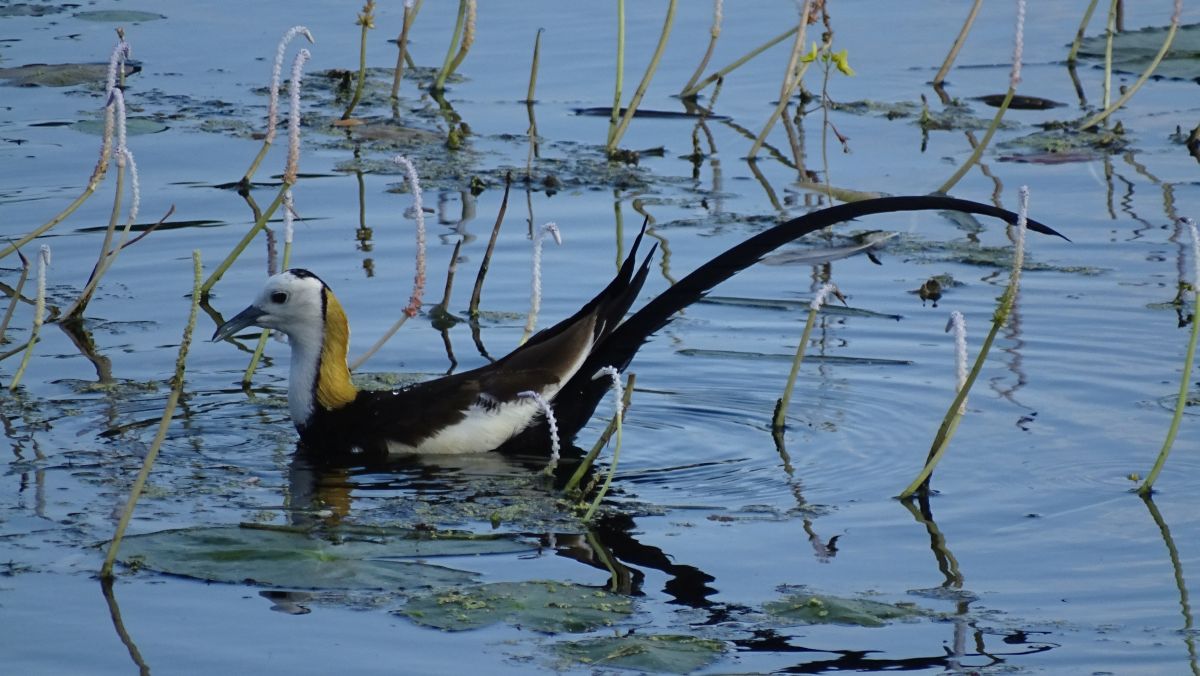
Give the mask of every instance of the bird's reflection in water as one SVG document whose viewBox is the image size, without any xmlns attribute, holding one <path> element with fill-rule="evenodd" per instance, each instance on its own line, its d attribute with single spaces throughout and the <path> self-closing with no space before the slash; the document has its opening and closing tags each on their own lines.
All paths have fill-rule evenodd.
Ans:
<svg viewBox="0 0 1200 676">
<path fill-rule="evenodd" d="M 491 453 L 429 457 L 411 456 L 377 463 L 354 465 L 315 462 L 301 446 L 290 465 L 284 504 L 290 526 L 306 530 L 334 529 L 342 525 L 399 525 L 432 532 L 469 523 L 485 523 L 538 540 L 540 552 L 549 552 L 609 573 L 606 590 L 632 596 L 641 596 L 646 567 L 668 575 L 663 589 L 673 603 L 698 608 L 709 608 L 713 577 L 694 566 L 678 563 L 658 547 L 641 543 L 635 536 L 635 517 L 621 513 L 602 513 L 592 524 L 581 524 L 561 490 L 577 466 L 579 455 L 565 455 L 552 474 L 546 474 L 546 457 Z M 276 592 L 270 599 L 278 610 L 292 612 L 307 599 L 280 598 Z"/>
</svg>

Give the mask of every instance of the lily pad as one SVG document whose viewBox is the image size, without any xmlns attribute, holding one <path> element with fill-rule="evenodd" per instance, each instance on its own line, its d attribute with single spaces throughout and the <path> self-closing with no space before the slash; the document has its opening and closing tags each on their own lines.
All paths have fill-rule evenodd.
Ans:
<svg viewBox="0 0 1200 676">
<path fill-rule="evenodd" d="M 928 612 L 914 605 L 904 604 L 892 604 L 864 599 L 843 598 L 807 593 L 797 593 L 776 601 L 766 603 L 763 610 L 776 619 L 796 624 L 829 624 L 880 627 L 892 620 L 916 618 L 926 616 Z"/>
<path fill-rule="evenodd" d="M 0 7 L 0 18 L 17 17 L 38 17 L 62 13 L 77 5 L 60 6 L 44 4 L 20 3 L 13 4 Z"/>
<path fill-rule="evenodd" d="M 1139 74 L 1149 67 L 1165 40 L 1168 30 L 1167 26 L 1122 32 L 1113 37 L 1113 68 L 1118 71 Z M 1179 27 L 1169 50 L 1154 72 L 1155 76 L 1178 79 L 1197 80 L 1196 56 L 1200 51 L 1200 24 L 1191 24 Z M 1097 35 L 1082 40 L 1079 53 L 1081 59 L 1105 60 L 1106 35 Z"/>
<path fill-rule="evenodd" d="M 448 631 L 459 631 L 479 628 L 503 621 L 524 628 L 547 633 L 584 632 L 611 625 L 631 614 L 633 605 L 629 598 L 594 588 L 551 581 L 527 581 L 523 582 L 505 582 L 457 588 L 413 596 L 399 613 L 420 624 Z"/>
<path fill-rule="evenodd" d="M 19 86 L 35 86 L 62 87 L 88 83 L 103 83 L 107 77 L 108 63 L 61 63 L 59 64 L 29 64 L 8 68 L 0 68 L 0 79 L 7 80 L 9 84 Z M 138 72 L 142 69 L 139 64 L 125 63 L 125 72 L 127 76 Z"/>
<path fill-rule="evenodd" d="M 133 10 L 96 10 L 92 11 L 77 12 L 72 16 L 76 18 L 89 21 L 120 23 L 131 23 L 144 22 L 165 19 L 164 15 L 152 12 Z"/>
<path fill-rule="evenodd" d="M 696 357 L 778 361 L 794 361 L 794 355 L 789 354 L 771 353 L 731 350 L 688 348 L 677 350 L 680 355 Z M 808 355 L 804 359 L 826 364 L 845 365 L 907 366 L 912 364 L 912 361 L 883 358 L 859 357 L 851 357 L 835 355 Z"/>
<path fill-rule="evenodd" d="M 719 641 L 684 635 L 649 635 L 633 634 L 619 637 L 610 637 L 559 643 L 555 647 L 560 654 L 572 660 L 590 665 L 628 669 L 651 672 L 684 674 L 706 666 L 719 657 L 725 650 L 725 644 Z"/>
<path fill-rule="evenodd" d="M 466 584 L 474 580 L 475 573 L 404 559 L 522 552 L 530 547 L 514 539 L 449 532 L 430 533 L 403 529 L 354 529 L 338 533 L 336 541 L 298 531 L 220 526 L 165 531 L 126 538 L 121 547 L 122 562 L 163 572 L 215 582 L 237 583 L 250 582 L 266 586 L 312 589 L 405 589 Z"/>
<path fill-rule="evenodd" d="M 131 136 L 157 133 L 167 130 L 168 126 L 152 119 L 141 117 L 129 117 L 126 121 L 126 133 Z M 102 136 L 104 132 L 104 122 L 100 120 L 89 119 L 77 121 L 69 126 L 76 131 L 98 136 Z"/>
</svg>

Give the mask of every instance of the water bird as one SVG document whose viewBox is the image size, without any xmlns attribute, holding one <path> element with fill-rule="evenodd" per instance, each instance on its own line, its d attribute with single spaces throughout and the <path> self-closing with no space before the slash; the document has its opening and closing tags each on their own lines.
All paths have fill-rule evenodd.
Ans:
<svg viewBox="0 0 1200 676">
<path fill-rule="evenodd" d="M 623 371 L 650 336 L 718 284 L 755 263 L 779 246 L 822 228 L 871 214 L 924 210 L 949 210 L 985 215 L 1016 225 L 1018 214 L 986 204 L 939 195 L 881 197 L 837 205 L 802 215 L 757 234 L 721 253 L 626 317 L 646 279 L 654 248 L 638 263 L 638 249 L 645 232 L 639 233 L 624 263 L 610 283 L 573 315 L 538 333 L 507 355 L 487 365 L 391 391 L 360 390 L 352 384 L 347 362 L 350 329 L 344 309 L 329 287 L 314 273 L 296 268 L 270 277 L 253 304 L 217 328 L 212 340 L 223 340 L 252 325 L 286 333 L 291 350 L 288 405 L 304 451 L 319 459 L 385 460 L 396 455 L 468 453 L 495 451 L 548 452 L 550 445 L 546 422 L 538 403 L 526 393 L 535 392 L 552 407 L 562 440 L 571 441 L 595 411 L 609 384 L 593 377 L 607 365 Z M 1047 226 L 1028 218 L 1029 230 L 1063 237 Z"/>
</svg>

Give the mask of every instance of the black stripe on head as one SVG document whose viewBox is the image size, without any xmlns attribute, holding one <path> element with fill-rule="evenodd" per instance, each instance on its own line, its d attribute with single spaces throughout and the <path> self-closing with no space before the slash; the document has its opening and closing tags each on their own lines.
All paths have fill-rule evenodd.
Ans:
<svg viewBox="0 0 1200 676">
<path fill-rule="evenodd" d="M 324 286 L 328 287 L 321 278 L 307 269 L 297 268 L 291 268 L 287 272 L 298 278 L 308 278 L 315 279 Z"/>
</svg>

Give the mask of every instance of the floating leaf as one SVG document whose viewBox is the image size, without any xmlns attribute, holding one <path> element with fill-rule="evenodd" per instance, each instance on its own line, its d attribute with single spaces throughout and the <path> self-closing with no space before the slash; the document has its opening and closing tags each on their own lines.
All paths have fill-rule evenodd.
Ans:
<svg viewBox="0 0 1200 676">
<path fill-rule="evenodd" d="M 447 532 L 430 533 L 403 529 L 362 529 L 339 532 L 336 541 L 298 531 L 220 526 L 165 531 L 126 538 L 121 548 L 122 562 L 172 574 L 219 582 L 237 583 L 251 582 L 259 585 L 312 589 L 404 589 L 464 584 L 473 581 L 475 573 L 401 559 L 525 552 L 530 546 L 512 539 Z"/>
<path fill-rule="evenodd" d="M 164 15 L 151 12 L 134 10 L 97 10 L 91 11 L 78 12 L 72 15 L 76 18 L 89 21 L 120 23 L 132 23 L 152 21 L 166 19 Z"/>
<path fill-rule="evenodd" d="M 103 83 L 107 77 L 108 63 L 64 63 L 62 64 L 29 64 L 8 68 L 0 68 L 0 79 L 8 80 L 10 84 L 18 86 L 36 86 L 59 87 L 72 86 L 85 83 Z M 142 69 L 139 64 L 125 63 L 125 72 L 127 76 L 138 72 Z"/>
<path fill-rule="evenodd" d="M 126 132 L 129 136 L 158 133 L 167 130 L 168 126 L 152 119 L 141 117 L 129 117 L 126 121 Z M 78 121 L 70 125 L 73 130 L 102 137 L 104 131 L 104 121 L 89 119 Z"/>
<path fill-rule="evenodd" d="M 791 361 L 795 355 L 730 350 L 686 348 L 678 350 L 677 354 L 696 357 L 719 358 L 728 358 L 756 360 Z M 805 359 L 822 363 L 848 365 L 874 365 L 897 366 L 911 365 L 913 361 L 882 358 L 858 357 L 852 357 L 833 355 L 807 355 Z"/>
<path fill-rule="evenodd" d="M 632 613 L 632 603 L 628 598 L 599 589 L 550 581 L 529 581 L 525 582 L 504 582 L 442 590 L 412 597 L 400 612 L 417 623 L 447 631 L 459 631 L 479 628 L 503 621 L 524 628 L 547 633 L 569 632 L 579 633 L 611 625 Z"/>
<path fill-rule="evenodd" d="M 765 603 L 764 610 L 770 615 L 780 620 L 798 624 L 831 624 L 873 627 L 885 626 L 889 620 L 914 618 L 929 615 L 926 611 L 914 605 L 891 604 L 864 599 L 843 598 L 806 593 L 797 593 L 776 601 Z"/>
<path fill-rule="evenodd" d="M 1112 57 L 1114 70 L 1130 73 L 1140 73 L 1150 66 L 1166 38 L 1168 26 L 1120 32 L 1114 36 Z M 1200 24 L 1192 24 L 1179 27 L 1169 50 L 1154 72 L 1154 76 L 1193 80 L 1197 79 L 1196 54 L 1200 53 Z M 1080 59 L 1093 59 L 1102 61 L 1105 57 L 1107 39 L 1105 35 L 1096 35 L 1082 41 L 1079 53 Z"/>
<path fill-rule="evenodd" d="M 62 13 L 69 8 L 66 6 L 60 6 L 41 4 L 19 3 L 0 7 L 0 18 L 15 17 L 38 17 Z"/>
<path fill-rule="evenodd" d="M 719 657 L 725 650 L 725 644 L 719 641 L 684 635 L 650 635 L 632 634 L 618 637 L 605 637 L 580 641 L 558 643 L 555 647 L 560 654 L 572 660 L 591 665 L 663 673 L 688 673 L 707 665 Z"/>
</svg>

